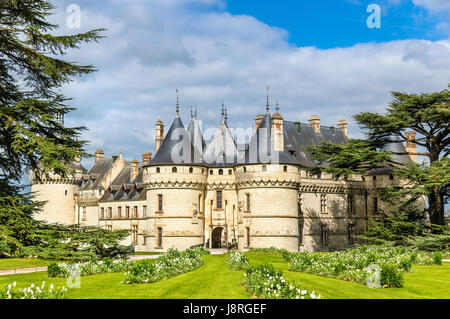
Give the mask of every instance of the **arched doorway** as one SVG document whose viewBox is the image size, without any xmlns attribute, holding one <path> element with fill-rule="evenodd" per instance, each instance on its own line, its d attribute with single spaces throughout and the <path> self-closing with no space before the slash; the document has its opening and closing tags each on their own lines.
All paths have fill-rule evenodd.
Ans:
<svg viewBox="0 0 450 319">
<path fill-rule="evenodd" d="M 222 238 L 223 228 L 221 227 L 217 227 L 213 230 L 212 235 L 212 248 L 221 248 L 221 244 Z"/>
</svg>

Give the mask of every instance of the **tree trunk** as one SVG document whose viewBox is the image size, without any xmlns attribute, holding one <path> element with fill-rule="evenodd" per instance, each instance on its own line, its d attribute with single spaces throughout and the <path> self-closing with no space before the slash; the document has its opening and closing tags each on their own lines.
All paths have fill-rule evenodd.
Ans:
<svg viewBox="0 0 450 319">
<path fill-rule="evenodd" d="M 431 192 L 428 197 L 429 207 L 429 215 L 431 224 L 445 225 L 444 214 L 444 201 L 441 187 L 435 187 Z"/>
</svg>

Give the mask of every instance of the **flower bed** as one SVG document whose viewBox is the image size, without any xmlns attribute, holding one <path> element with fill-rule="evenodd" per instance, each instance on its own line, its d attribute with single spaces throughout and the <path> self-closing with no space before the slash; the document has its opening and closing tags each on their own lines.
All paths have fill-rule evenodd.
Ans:
<svg viewBox="0 0 450 319">
<path fill-rule="evenodd" d="M 308 292 L 307 290 L 303 290 L 299 287 L 285 279 L 282 274 L 282 270 L 275 270 L 272 264 L 263 264 L 261 265 L 249 267 L 244 274 L 245 277 L 243 283 L 249 293 L 253 296 L 264 299 L 320 299 L 321 295 L 314 292 Z"/>
<path fill-rule="evenodd" d="M 67 289 L 64 287 L 55 290 L 53 284 L 48 287 L 45 286 L 45 280 L 40 287 L 33 284 L 27 288 L 15 289 L 16 284 L 15 282 L 11 285 L 6 286 L 0 293 L 0 299 L 67 299 Z"/>
<path fill-rule="evenodd" d="M 380 285 L 383 287 L 403 287 L 403 272 L 409 272 L 413 264 L 441 264 L 441 259 L 436 254 L 410 251 L 404 248 L 390 248 L 370 247 L 366 246 L 356 249 L 350 249 L 344 252 L 335 252 L 324 254 L 320 254 L 304 252 L 298 253 L 284 253 L 283 256 L 290 264 L 289 270 L 294 271 L 301 271 L 350 281 L 362 284 L 366 283 L 368 278 L 373 271 L 373 265 L 380 268 Z"/>
<path fill-rule="evenodd" d="M 145 260 L 141 263 L 137 264 L 126 273 L 126 277 L 122 282 L 126 284 L 145 283 L 154 282 L 180 274 L 191 271 L 203 265 L 203 260 L 201 256 L 210 253 L 202 247 L 199 247 L 194 249 L 188 249 L 181 252 L 175 249 L 171 249 L 166 253 L 162 255 L 152 262 Z"/>
<path fill-rule="evenodd" d="M 246 269 L 249 265 L 248 259 L 247 258 L 245 254 L 235 250 L 231 250 L 229 254 L 226 260 L 226 261 L 232 270 L 241 270 Z"/>
<path fill-rule="evenodd" d="M 48 277 L 62 277 L 64 278 L 70 275 L 74 275 L 85 276 L 106 273 L 123 272 L 128 270 L 132 268 L 136 263 L 127 259 L 113 260 L 109 258 L 105 258 L 102 262 L 95 261 L 93 260 L 86 263 L 70 264 L 62 264 L 52 263 L 48 266 L 47 273 Z"/>
</svg>

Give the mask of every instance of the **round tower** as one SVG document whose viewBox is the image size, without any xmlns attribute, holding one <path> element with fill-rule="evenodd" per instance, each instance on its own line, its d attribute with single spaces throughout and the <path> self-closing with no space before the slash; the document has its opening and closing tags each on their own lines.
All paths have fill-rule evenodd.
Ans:
<svg viewBox="0 0 450 319">
<path fill-rule="evenodd" d="M 80 189 L 83 174 L 86 170 L 82 167 L 80 163 L 73 163 L 68 165 L 68 168 L 74 170 L 74 174 L 65 178 L 51 173 L 49 177 L 44 177 L 39 181 L 37 180 L 33 171 L 29 171 L 29 178 L 32 192 L 35 196 L 35 200 L 45 202 L 40 212 L 32 216 L 36 219 L 50 223 L 57 223 L 69 225 L 77 223 L 75 208 L 75 198 L 78 194 Z"/>
<path fill-rule="evenodd" d="M 298 186 L 300 182 L 300 177 L 297 167 L 293 165 L 275 164 L 249 164 L 236 167 L 236 183 L 238 195 L 239 221 L 240 228 L 239 233 L 239 249 L 274 247 L 291 251 L 298 251 L 299 247 L 298 202 Z"/>
</svg>

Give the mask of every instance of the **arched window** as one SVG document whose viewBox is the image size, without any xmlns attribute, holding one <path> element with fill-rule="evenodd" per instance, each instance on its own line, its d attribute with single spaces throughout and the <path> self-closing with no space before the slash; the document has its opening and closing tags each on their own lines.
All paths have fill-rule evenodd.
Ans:
<svg viewBox="0 0 450 319">
<path fill-rule="evenodd" d="M 219 175 L 223 175 L 223 169 L 219 169 L 219 173 L 218 171 Z"/>
<path fill-rule="evenodd" d="M 189 169 L 189 173 L 193 173 L 193 168 L 191 166 Z"/>
<path fill-rule="evenodd" d="M 268 166 L 264 165 L 262 167 L 262 172 L 266 172 L 267 171 L 267 167 Z"/>
<path fill-rule="evenodd" d="M 230 168 L 228 171 L 228 175 L 232 175 L 232 170 Z"/>
<path fill-rule="evenodd" d="M 172 167 L 172 173 L 177 173 L 177 168 L 176 167 Z"/>
<path fill-rule="evenodd" d="M 213 170 L 210 170 L 210 175 L 213 175 Z"/>
<path fill-rule="evenodd" d="M 391 174 L 390 173 L 389 178 L 390 180 L 394 180 L 394 176 Z"/>
<path fill-rule="evenodd" d="M 243 167 L 243 172 L 246 172 L 246 167 Z"/>
<path fill-rule="evenodd" d="M 283 166 L 283 172 L 287 172 L 287 166 Z"/>
<path fill-rule="evenodd" d="M 156 173 L 160 173 L 160 168 L 158 166 L 156 169 Z"/>
</svg>

